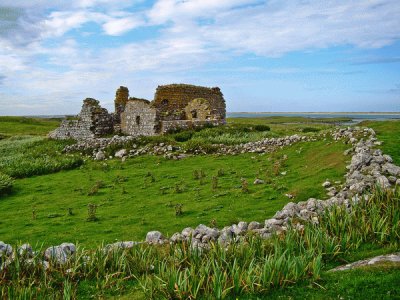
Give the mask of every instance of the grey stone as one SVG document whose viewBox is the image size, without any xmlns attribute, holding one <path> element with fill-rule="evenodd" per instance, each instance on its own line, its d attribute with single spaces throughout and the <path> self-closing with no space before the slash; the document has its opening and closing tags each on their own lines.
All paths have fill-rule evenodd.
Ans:
<svg viewBox="0 0 400 300">
<path fill-rule="evenodd" d="M 265 181 L 258 178 L 257 177 L 253 183 L 255 185 L 264 184 L 265 182 Z"/>
<path fill-rule="evenodd" d="M 161 232 L 157 231 L 151 231 L 147 233 L 146 238 L 146 242 L 150 244 L 161 244 L 163 243 L 165 239 Z"/>
<path fill-rule="evenodd" d="M 393 158 L 392 160 L 391 156 L 384 154 L 386 155 L 383 155 L 384 158 L 386 162 L 391 163 L 393 162 Z"/>
<path fill-rule="evenodd" d="M 184 236 L 181 233 L 177 232 L 173 234 L 170 239 L 171 242 L 176 243 L 181 241 L 184 240 Z"/>
<path fill-rule="evenodd" d="M 45 251 L 45 259 L 48 261 L 54 261 L 58 263 L 62 264 L 66 263 L 68 258 L 67 255 L 60 246 L 54 246 L 47 248 Z"/>
<path fill-rule="evenodd" d="M 120 150 L 115 153 L 115 157 L 120 158 L 122 158 L 128 154 L 127 150 L 126 149 L 122 149 Z"/>
<path fill-rule="evenodd" d="M 285 221 L 278 219 L 280 220 L 276 219 L 272 218 L 273 219 L 269 219 L 265 220 L 265 228 L 268 228 L 274 226 L 281 226 L 284 222 Z"/>
<path fill-rule="evenodd" d="M 391 188 L 389 187 L 391 186 L 388 179 L 384 176 L 380 176 L 379 178 L 378 176 L 376 183 L 377 181 L 377 185 L 383 189 Z"/>
<path fill-rule="evenodd" d="M 321 185 L 325 188 L 327 188 L 331 186 L 331 182 L 327 180 L 328 181 L 326 181 Z"/>
<path fill-rule="evenodd" d="M 382 172 L 387 174 L 389 175 L 396 176 L 400 176 L 400 167 L 388 162 L 389 163 L 385 163 L 382 167 Z"/>
<path fill-rule="evenodd" d="M 206 235 L 210 236 L 210 238 L 214 239 L 218 238 L 219 234 L 219 232 L 217 229 L 208 227 L 208 226 L 201 224 L 197 226 L 194 232 L 194 233 L 198 232 L 201 236 Z"/>
<path fill-rule="evenodd" d="M 100 161 L 106 159 L 105 153 L 102 151 L 98 151 L 95 156 L 95 159 Z"/>
<path fill-rule="evenodd" d="M 396 182 L 397 178 L 394 176 L 389 176 L 388 179 L 391 184 L 396 184 Z"/>
<path fill-rule="evenodd" d="M 355 269 L 376 264 L 377 263 L 388 262 L 393 263 L 398 266 L 400 266 L 400 253 L 392 253 L 394 254 L 390 254 L 382 255 L 368 259 L 357 261 L 352 263 L 337 267 L 328 271 L 329 272 L 345 271 L 346 270 Z"/>
<path fill-rule="evenodd" d="M 126 249 L 130 249 L 139 244 L 140 244 L 139 242 L 131 241 L 123 241 L 121 242 L 116 242 L 112 244 L 107 244 L 104 249 L 106 252 L 115 251 Z"/>
<path fill-rule="evenodd" d="M 3 242 L 4 241 L 0 241 L 0 257 L 5 256 L 10 256 L 12 253 L 12 246 Z"/>
<path fill-rule="evenodd" d="M 255 229 L 259 229 L 263 227 L 261 223 L 254 221 L 253 221 L 248 224 L 248 228 L 246 228 L 250 231 L 254 230 Z"/>
<path fill-rule="evenodd" d="M 33 250 L 30 244 L 24 243 L 26 244 L 21 245 L 18 249 L 18 254 L 22 257 L 27 258 L 31 258 L 35 255 L 34 254 Z"/>
<path fill-rule="evenodd" d="M 186 227 L 188 228 L 184 228 L 182 231 L 182 236 L 186 238 L 188 238 L 193 235 L 194 231 L 194 229 L 190 227 Z"/>
</svg>

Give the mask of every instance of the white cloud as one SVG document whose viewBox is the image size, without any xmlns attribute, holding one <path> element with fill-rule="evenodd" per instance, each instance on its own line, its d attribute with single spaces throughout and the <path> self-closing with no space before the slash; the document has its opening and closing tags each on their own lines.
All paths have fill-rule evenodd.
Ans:
<svg viewBox="0 0 400 300">
<path fill-rule="evenodd" d="M 143 24 L 143 21 L 132 16 L 128 17 L 116 19 L 112 19 L 106 22 L 102 25 L 103 29 L 106 34 L 114 36 L 118 36 L 123 34 Z"/>
<path fill-rule="evenodd" d="M 344 1 L 311 1 L 211 0 L 159 0 L 146 9 L 144 5 L 136 6 L 142 0 L 124 1 L 90 0 L 54 1 L 49 0 L 21 1 L 1 0 L 0 9 L 0 25 L 7 24 L 7 31 L 0 30 L 0 73 L 3 80 L 2 86 L 23 92 L 33 100 L 48 99 L 47 105 L 52 106 L 51 98 L 79 101 L 86 96 L 95 96 L 99 87 L 113 92 L 116 87 L 131 78 L 138 80 L 138 74 L 150 71 L 149 77 L 164 82 L 163 78 L 183 78 L 176 74 L 170 77 L 157 77 L 162 72 L 170 74 L 192 70 L 212 62 L 233 59 L 245 53 L 268 57 L 278 57 L 290 52 L 311 50 L 337 46 L 350 45 L 360 48 L 379 48 L 400 39 L 400 3 L 396 0 Z M 125 42 L 122 38 L 116 47 L 107 48 L 101 44 L 102 34 L 97 37 L 99 44 L 91 48 L 70 38 L 62 38 L 73 29 L 84 35 L 81 28 L 89 22 L 96 23 L 105 35 L 121 36 L 136 28 L 151 26 L 156 33 L 144 40 Z M 267 69 L 270 74 L 295 74 L 301 71 L 291 66 L 285 66 Z M 8 19 L 2 18 L 1 7 L 6 7 L 14 13 Z M 244 73 L 255 72 L 251 68 L 243 68 Z"/>
</svg>

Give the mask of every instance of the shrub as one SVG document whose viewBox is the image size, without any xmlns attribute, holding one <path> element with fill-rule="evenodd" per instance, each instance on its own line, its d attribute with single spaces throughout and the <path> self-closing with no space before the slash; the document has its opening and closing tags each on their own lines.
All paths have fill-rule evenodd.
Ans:
<svg viewBox="0 0 400 300">
<path fill-rule="evenodd" d="M 320 130 L 319 128 L 309 127 L 305 127 L 301 130 L 303 133 L 314 132 L 319 132 Z"/>
<path fill-rule="evenodd" d="M 255 125 L 254 128 L 255 131 L 263 132 L 264 131 L 270 131 L 270 127 L 266 125 L 260 124 L 259 125 Z"/>
<path fill-rule="evenodd" d="M 193 135 L 193 132 L 191 131 L 181 131 L 183 132 L 176 133 L 174 136 L 175 141 L 180 142 L 185 142 L 191 139 Z"/>
<path fill-rule="evenodd" d="M 204 139 L 192 139 L 188 141 L 187 141 L 185 145 L 184 144 L 184 149 L 188 151 L 189 152 L 194 152 L 198 151 L 208 153 L 212 153 L 216 151 L 217 149 L 217 147 L 208 142 L 203 140 Z"/>
<path fill-rule="evenodd" d="M 5 174 L 0 173 L 0 196 L 4 194 L 6 194 L 10 192 L 12 188 L 13 184 L 13 179 L 9 176 Z"/>
</svg>

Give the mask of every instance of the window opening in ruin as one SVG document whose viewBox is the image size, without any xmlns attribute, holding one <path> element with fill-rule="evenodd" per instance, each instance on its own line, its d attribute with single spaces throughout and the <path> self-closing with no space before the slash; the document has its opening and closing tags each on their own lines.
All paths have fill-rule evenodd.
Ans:
<svg viewBox="0 0 400 300">
<path fill-rule="evenodd" d="M 197 118 L 197 112 L 198 111 L 195 110 L 191 111 L 192 118 Z"/>
<path fill-rule="evenodd" d="M 162 101 L 162 105 L 168 105 L 168 100 L 167 99 L 163 99 Z"/>
<path fill-rule="evenodd" d="M 136 116 L 136 124 L 139 125 L 140 125 L 140 116 Z"/>
</svg>

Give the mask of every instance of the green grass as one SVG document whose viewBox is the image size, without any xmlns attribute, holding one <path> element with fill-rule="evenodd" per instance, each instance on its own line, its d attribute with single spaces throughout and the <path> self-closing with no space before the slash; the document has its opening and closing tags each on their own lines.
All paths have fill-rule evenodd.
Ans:
<svg viewBox="0 0 400 300">
<path fill-rule="evenodd" d="M 311 143 L 300 143 L 269 155 L 247 154 L 235 156 L 197 156 L 177 161 L 151 156 L 139 157 L 122 162 L 117 160 L 102 162 L 89 162 L 78 169 L 47 175 L 28 178 L 15 181 L 12 195 L 2 198 L 0 202 L 0 224 L 13 224 L 12 228 L 7 226 L 0 226 L 0 237 L 8 242 L 27 241 L 32 243 L 41 242 L 48 245 L 63 241 L 77 241 L 86 246 L 94 246 L 103 241 L 108 243 L 117 240 L 143 240 L 147 231 L 158 229 L 168 236 L 188 226 L 196 226 L 201 223 L 208 224 L 214 219 L 220 228 L 241 220 L 250 221 L 262 221 L 271 216 L 285 204 L 290 201 L 284 194 L 289 193 L 295 195 L 294 201 L 301 201 L 312 197 L 325 198 L 325 191 L 320 184 L 327 178 L 333 181 L 342 180 L 345 170 L 345 158 L 342 153 L 346 146 L 339 142 L 320 141 Z M 87 206 L 90 202 L 97 205 L 98 222 L 87 222 Z M 193 178 L 193 171 L 203 169 L 207 177 L 201 181 Z M 225 175 L 218 177 L 218 187 L 212 190 L 212 176 L 216 176 L 221 168 Z M 179 203 L 183 204 L 183 215 L 176 218 L 174 205 Z M 243 193 L 241 187 L 242 177 L 249 181 L 249 193 Z M 257 185 L 252 184 L 256 177 L 264 179 L 267 184 Z M 73 215 L 68 215 L 67 209 L 72 207 Z M 282 160 L 283 155 L 287 155 L 287 160 Z M 55 213 L 58 217 L 48 218 Z"/>
<path fill-rule="evenodd" d="M 60 123 L 61 119 L 46 119 L 38 118 L 18 117 L 14 117 L 0 116 L 0 140 L 3 136 L 3 138 L 17 135 L 47 135 L 51 131 L 58 127 Z"/>
<path fill-rule="evenodd" d="M 384 143 L 378 147 L 386 154 L 391 155 L 395 164 L 400 165 L 400 121 L 384 121 L 386 122 L 378 121 L 364 121 L 359 125 L 370 127 L 374 129 L 376 133 L 379 140 Z"/>
<path fill-rule="evenodd" d="M 273 291 L 268 295 L 268 299 L 350 299 L 400 299 L 400 266 L 387 266 L 377 265 L 360 269 L 333 273 L 323 273 L 321 277 L 317 282 L 313 281 L 305 281 L 293 286 Z"/>
</svg>

